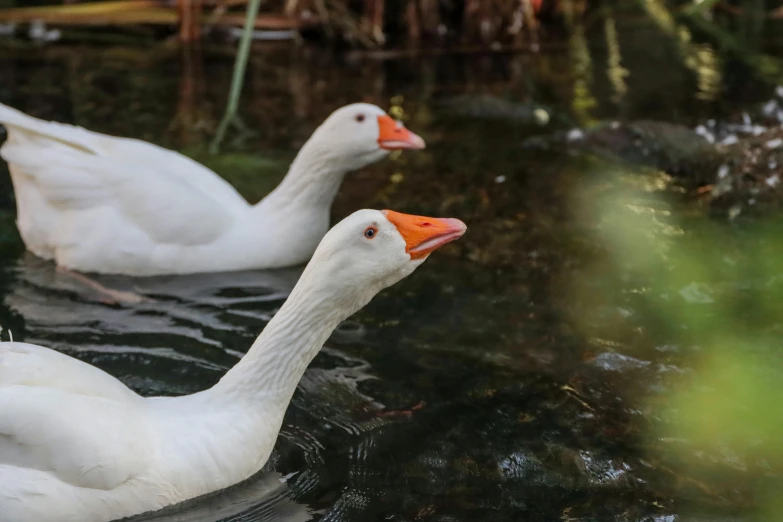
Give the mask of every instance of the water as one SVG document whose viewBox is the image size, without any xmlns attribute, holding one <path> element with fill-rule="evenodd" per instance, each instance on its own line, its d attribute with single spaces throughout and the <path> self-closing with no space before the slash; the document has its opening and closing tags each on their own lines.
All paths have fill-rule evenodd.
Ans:
<svg viewBox="0 0 783 522">
<path fill-rule="evenodd" d="M 730 118 L 769 99 L 775 85 L 748 72 L 748 64 L 701 44 L 683 45 L 664 37 L 656 24 L 634 17 L 616 22 L 614 43 L 595 27 L 542 55 L 431 55 L 388 60 L 280 46 L 260 47 L 250 64 L 241 115 L 249 132 L 233 131 L 216 159 L 204 152 L 225 100 L 232 64 L 230 51 L 216 47 L 188 53 L 163 46 L 103 47 L 73 44 L 43 47 L 0 46 L 0 100 L 40 117 L 75 123 L 97 131 L 140 138 L 189 153 L 216 169 L 255 202 L 281 179 L 291 158 L 319 122 L 338 106 L 360 100 L 404 108 L 408 126 L 427 140 L 427 150 L 404 154 L 347 177 L 333 209 L 334 222 L 358 208 L 388 208 L 411 213 L 460 217 L 469 225 L 468 235 L 433 255 L 414 275 L 384 292 L 337 330 L 305 375 L 289 409 L 273 456 L 263 472 L 235 488 L 137 519 L 152 521 L 326 521 L 709 520 L 742 518 L 750 493 L 719 494 L 652 454 L 644 429 L 655 420 L 644 398 L 665 388 L 668 375 L 686 371 L 685 347 L 671 345 L 633 293 L 636 282 L 593 269 L 604 260 L 597 219 L 580 211 L 580 204 L 622 183 L 584 156 L 520 147 L 523 139 L 604 119 L 664 119 L 694 127 L 709 118 Z M 184 395 L 209 387 L 238 360 L 284 300 L 301 270 L 136 279 L 101 277 L 104 285 L 141 292 L 155 300 L 132 306 L 111 305 L 64 273 L 26 253 L 15 231 L 11 186 L 2 164 L 0 208 L 0 322 L 17 339 L 49 346 L 103 368 L 142 394 Z M 721 61 L 719 78 L 705 66 L 696 70 L 676 57 L 695 49 Z M 509 95 L 520 102 L 517 109 L 488 110 L 480 96 Z M 694 208 L 673 206 L 674 212 L 692 216 Z M 446 99 L 464 95 L 456 109 Z M 614 48 L 622 49 L 619 74 Z"/>
</svg>

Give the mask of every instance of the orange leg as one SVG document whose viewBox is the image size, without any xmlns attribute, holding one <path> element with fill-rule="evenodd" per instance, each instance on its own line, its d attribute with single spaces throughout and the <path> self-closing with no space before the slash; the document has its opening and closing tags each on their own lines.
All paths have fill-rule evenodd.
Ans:
<svg viewBox="0 0 783 522">
<path fill-rule="evenodd" d="M 148 302 L 155 300 L 144 296 L 134 292 L 115 290 L 106 287 L 94 280 L 82 274 L 75 272 L 63 267 L 58 266 L 56 271 L 68 275 L 97 292 L 104 297 L 103 302 L 110 304 L 136 304 L 147 301 Z"/>
</svg>

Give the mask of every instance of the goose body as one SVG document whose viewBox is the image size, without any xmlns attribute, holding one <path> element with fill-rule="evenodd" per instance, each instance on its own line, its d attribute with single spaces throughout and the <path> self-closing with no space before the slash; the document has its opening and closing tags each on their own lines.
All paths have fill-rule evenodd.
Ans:
<svg viewBox="0 0 783 522">
<path fill-rule="evenodd" d="M 258 204 L 250 205 L 232 186 L 209 169 L 180 154 L 143 141 L 104 135 L 68 125 L 38 120 L 0 103 L 0 122 L 8 131 L 8 138 L 0 150 L 0 156 L 8 162 L 17 202 L 17 226 L 28 250 L 71 270 L 141 276 L 285 267 L 307 262 L 328 228 L 330 207 L 345 174 L 381 159 L 393 149 L 424 147 L 423 141 L 374 105 L 359 103 L 338 109 L 317 129 L 298 154 L 282 183 Z"/>
<path fill-rule="evenodd" d="M 458 220 L 425 218 L 387 211 L 361 210 L 342 221 L 326 235 L 285 303 L 244 356 L 214 387 L 188 396 L 142 398 L 115 378 L 97 368 L 47 348 L 19 342 L 0 343 L 0 519 L 4 522 L 105 522 L 167 506 L 236 484 L 262 469 L 272 450 L 285 413 L 301 375 L 335 328 L 342 321 L 366 304 L 377 292 L 410 274 L 434 249 L 463 235 L 466 226 Z"/>
<path fill-rule="evenodd" d="M 0 349 L 0 519 L 7 522 L 79 522 L 106 521 L 156 509 L 230 486 L 252 475 L 262 467 L 273 448 L 285 408 L 272 405 L 272 401 L 262 401 L 250 408 L 242 400 L 235 402 L 231 394 L 205 393 L 175 398 L 142 398 L 111 376 L 90 365 L 43 347 L 22 343 L 3 343 Z M 17 377 L 7 378 L 12 371 Z"/>
</svg>

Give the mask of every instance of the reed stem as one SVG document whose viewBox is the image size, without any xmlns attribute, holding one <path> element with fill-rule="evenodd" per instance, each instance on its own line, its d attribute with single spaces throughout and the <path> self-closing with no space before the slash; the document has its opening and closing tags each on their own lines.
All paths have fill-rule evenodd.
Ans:
<svg viewBox="0 0 783 522">
<path fill-rule="evenodd" d="M 230 124 L 243 127 L 237 118 L 237 111 L 248 59 L 253 30 L 262 0 L 249 0 L 247 10 L 245 22 L 233 71 L 229 97 L 224 115 L 219 125 L 214 138 L 209 148 L 210 154 L 216 154 L 219 150 L 220 145 Z"/>
</svg>

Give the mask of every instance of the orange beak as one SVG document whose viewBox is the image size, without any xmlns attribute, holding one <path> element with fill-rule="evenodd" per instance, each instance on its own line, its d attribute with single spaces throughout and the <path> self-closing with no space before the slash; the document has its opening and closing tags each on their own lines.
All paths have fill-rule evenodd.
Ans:
<svg viewBox="0 0 783 522">
<path fill-rule="evenodd" d="M 445 244 L 460 238 L 465 232 L 467 228 L 463 222 L 457 219 L 449 218 L 435 218 L 404 214 L 389 210 L 383 210 L 384 214 L 390 222 L 394 224 L 406 242 L 406 252 L 410 254 L 412 260 L 425 257 L 430 253 Z"/>
<path fill-rule="evenodd" d="M 378 141 L 380 147 L 387 150 L 410 149 L 421 149 L 425 148 L 425 143 L 423 139 L 409 130 L 405 128 L 401 122 L 396 121 L 386 114 L 378 117 L 379 134 Z"/>
</svg>

